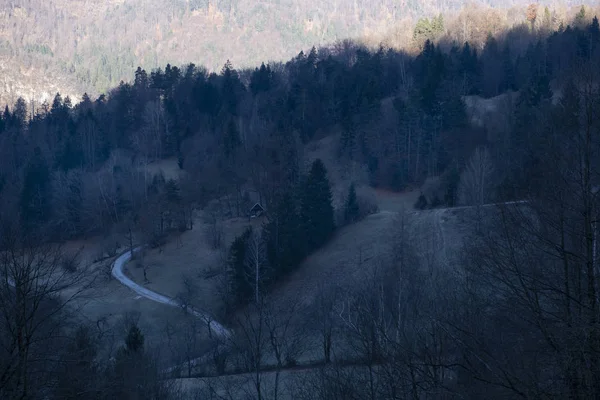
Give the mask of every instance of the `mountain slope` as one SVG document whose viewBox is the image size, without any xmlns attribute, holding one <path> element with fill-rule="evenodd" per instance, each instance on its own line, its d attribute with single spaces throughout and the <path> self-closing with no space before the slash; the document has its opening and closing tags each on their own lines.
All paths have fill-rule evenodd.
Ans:
<svg viewBox="0 0 600 400">
<path fill-rule="evenodd" d="M 94 95 L 115 86 L 122 80 L 130 80 L 132 71 L 139 65 L 149 70 L 170 63 L 176 65 L 192 62 L 217 71 L 229 58 L 237 68 L 257 65 L 262 61 L 289 59 L 300 50 L 349 38 L 381 38 L 393 30 L 396 37 L 410 38 L 416 18 L 455 11 L 464 5 L 462 1 L 367 0 L 340 0 L 316 3 L 306 0 L 109 0 L 100 2 L 88 0 L 17 0 L 0 5 L 0 60 L 3 83 L 0 89 L 0 104 L 21 96 L 41 102 L 48 97 L 41 93 L 59 90 L 69 94 L 86 91 Z M 516 20 L 522 21 L 526 0 L 486 0 L 478 3 L 488 6 L 508 8 L 515 5 L 519 11 Z M 49 82 L 42 81 L 41 75 L 47 76 Z M 484 27 L 484 38 L 489 27 Z"/>
</svg>

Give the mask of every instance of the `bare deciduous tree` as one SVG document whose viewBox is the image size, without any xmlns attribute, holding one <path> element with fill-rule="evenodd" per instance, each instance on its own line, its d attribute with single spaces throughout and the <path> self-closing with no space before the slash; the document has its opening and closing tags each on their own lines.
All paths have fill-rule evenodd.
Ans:
<svg viewBox="0 0 600 400">
<path fill-rule="evenodd" d="M 208 224 L 206 230 L 207 237 L 210 245 L 214 250 L 218 249 L 222 246 L 223 242 L 223 226 L 216 213 L 211 213 L 208 219 Z"/>
<path fill-rule="evenodd" d="M 488 150 L 485 148 L 478 147 L 474 152 L 461 176 L 458 191 L 460 205 L 483 205 L 493 200 L 494 190 L 493 174 L 494 170 L 493 163 Z"/>
<path fill-rule="evenodd" d="M 236 319 L 236 336 L 233 340 L 233 347 L 237 352 L 242 368 L 251 373 L 251 382 L 255 397 L 259 400 L 265 399 L 265 390 L 261 368 L 262 368 L 266 354 L 268 343 L 268 334 L 265 328 L 265 306 L 264 299 L 261 298 L 261 302 L 257 304 L 251 304 L 243 310 Z"/>
<path fill-rule="evenodd" d="M 321 342 L 323 353 L 323 359 L 326 364 L 330 363 L 332 360 L 332 349 L 334 338 L 334 332 L 336 321 L 336 316 L 333 308 L 337 298 L 337 288 L 325 287 L 325 285 L 321 285 L 318 292 L 312 316 L 309 320 L 312 328 L 317 330 Z"/>
<path fill-rule="evenodd" d="M 247 278 L 253 288 L 255 304 L 259 304 L 267 275 L 266 271 L 267 267 L 266 247 L 260 229 L 253 229 L 248 240 L 246 254 L 245 265 L 247 272 Z"/>
<path fill-rule="evenodd" d="M 269 347 L 276 360 L 275 380 L 274 382 L 272 399 L 277 400 L 279 397 L 279 383 L 281 370 L 285 365 L 292 366 L 297 363 L 297 358 L 302 351 L 303 332 L 300 329 L 300 325 L 297 320 L 298 316 L 297 312 L 298 304 L 297 300 L 291 304 L 282 304 L 272 300 L 267 302 L 268 305 L 265 311 L 265 327 L 268 337 Z"/>
<path fill-rule="evenodd" d="M 178 293 L 176 297 L 184 311 L 188 309 L 191 305 L 193 300 L 198 294 L 198 289 L 197 285 L 192 276 L 186 275 L 182 275 L 183 290 Z"/>
<path fill-rule="evenodd" d="M 34 238 L 22 235 L 15 225 L 3 220 L 0 224 L 1 228 L 0 237 L 0 398 L 28 398 L 37 396 L 44 385 L 50 385 L 51 372 L 57 361 L 53 356 L 60 345 L 66 319 L 95 281 L 85 265 L 71 273 L 62 268 L 64 254 L 60 246 L 49 244 L 42 244 Z"/>
<path fill-rule="evenodd" d="M 505 396 L 560 398 L 597 398 L 600 394 L 600 335 L 599 324 L 597 246 L 598 229 L 596 225 L 600 201 L 596 187 L 598 180 L 598 137 L 594 133 L 599 127 L 597 70 L 582 66 L 578 82 L 567 85 L 561 104 L 552 110 L 555 117 L 542 146 L 537 150 L 544 155 L 534 174 L 537 186 L 527 204 L 515 204 L 498 207 L 487 228 L 470 237 L 466 266 L 463 302 L 459 307 L 468 323 L 454 327 L 453 334 L 460 346 L 467 367 L 464 379 L 466 383 L 483 382 Z"/>
</svg>

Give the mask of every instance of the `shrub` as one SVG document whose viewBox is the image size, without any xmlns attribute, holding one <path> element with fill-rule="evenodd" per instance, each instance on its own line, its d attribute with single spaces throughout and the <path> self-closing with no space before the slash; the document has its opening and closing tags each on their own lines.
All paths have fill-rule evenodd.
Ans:
<svg viewBox="0 0 600 400">
<path fill-rule="evenodd" d="M 428 207 L 426 206 L 428 205 L 426 197 L 422 194 L 420 194 L 420 195 L 414 206 L 417 209 L 422 210 Z"/>
<path fill-rule="evenodd" d="M 64 270 L 70 273 L 72 273 L 76 272 L 79 266 L 78 256 L 65 256 L 62 261 L 62 266 Z"/>
<path fill-rule="evenodd" d="M 354 188 L 354 185 L 351 185 L 346 198 L 343 210 L 337 210 L 336 223 L 340 226 L 358 221 L 363 219 L 367 216 L 378 212 L 379 210 L 376 199 L 372 192 L 367 188 Z"/>
<path fill-rule="evenodd" d="M 367 188 L 358 188 L 357 191 L 357 199 L 359 210 L 359 218 L 357 219 L 362 219 L 369 215 L 379 212 L 379 207 L 376 199 L 372 191 Z"/>
</svg>

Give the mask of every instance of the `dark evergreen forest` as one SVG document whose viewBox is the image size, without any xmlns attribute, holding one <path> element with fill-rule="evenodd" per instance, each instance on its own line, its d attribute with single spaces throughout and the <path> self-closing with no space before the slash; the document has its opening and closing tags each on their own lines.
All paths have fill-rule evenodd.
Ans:
<svg viewBox="0 0 600 400">
<path fill-rule="evenodd" d="M 132 83 L 125 83 L 93 101 L 86 96 L 77 106 L 57 93 L 51 105 L 30 111 L 21 99 L 10 110 L 7 106 L 0 120 L 2 208 L 6 215 L 18 216 L 25 225 L 44 226 L 66 238 L 101 232 L 128 219 L 140 220 L 143 212 L 149 212 L 154 198 L 168 191 L 167 182 L 144 182 L 143 171 L 124 171 L 114 164 L 109 174 L 109 159 L 120 151 L 129 155 L 137 165 L 176 156 L 181 169 L 190 172 L 191 182 L 171 182 L 187 201 L 197 203 L 232 192 L 242 198 L 241 187 L 248 182 L 258 190 L 265 204 L 272 205 L 281 193 L 297 185 L 304 171 L 299 154 L 302 145 L 340 131 L 339 161 L 355 160 L 368 165 L 371 185 L 399 190 L 420 185 L 426 177 L 443 175 L 453 182 L 476 146 L 489 143 L 496 163 L 511 162 L 498 168 L 507 198 L 523 195 L 531 186 L 530 171 L 540 153 L 535 150 L 562 104 L 552 104 L 553 88 L 565 88 L 598 65 L 598 23 L 596 18 L 590 26 L 564 28 L 546 38 L 528 37 L 530 43 L 524 55 L 511 52 L 511 42 L 500 43 L 490 36 L 481 52 L 468 45 L 424 44 L 422 52 L 415 58 L 382 48 L 375 52 L 351 45 L 339 53 L 314 48 L 307 54 L 302 53 L 283 65 L 262 65 L 252 71 L 236 71 L 228 61 L 220 74 L 208 74 L 193 64 L 180 68 L 169 65 L 149 73 L 138 67 Z M 469 125 L 462 96 L 475 95 L 491 97 L 516 90 L 516 107 L 505 117 L 503 138 Z M 170 203 L 156 200 L 165 208 Z M 452 192 L 445 199 L 452 203 Z"/>
</svg>

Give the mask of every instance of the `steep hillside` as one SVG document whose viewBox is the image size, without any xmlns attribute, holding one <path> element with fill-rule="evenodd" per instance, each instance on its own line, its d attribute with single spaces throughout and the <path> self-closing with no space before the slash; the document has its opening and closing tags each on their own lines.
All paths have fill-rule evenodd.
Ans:
<svg viewBox="0 0 600 400">
<path fill-rule="evenodd" d="M 301 50 L 349 38 L 365 38 L 377 43 L 386 37 L 396 43 L 409 44 L 418 18 L 444 13 L 445 21 L 442 31 L 447 31 L 452 24 L 457 25 L 457 41 L 484 40 L 489 32 L 495 34 L 501 27 L 525 21 L 526 0 L 501 1 L 497 0 L 480 1 L 482 7 L 472 6 L 457 14 L 454 23 L 450 15 L 464 5 L 462 1 L 393 1 L 389 0 L 365 1 L 340 0 L 316 3 L 305 0 L 267 0 L 263 1 L 239 0 L 113 0 L 100 2 L 87 0 L 18 0 L 0 4 L 0 60 L 1 70 L 0 104 L 21 96 L 41 102 L 48 98 L 47 94 L 59 90 L 64 94 L 99 93 L 117 85 L 119 81 L 131 79 L 131 72 L 139 65 L 149 70 L 168 63 L 175 65 L 192 62 L 217 71 L 229 58 L 236 67 L 254 66 L 262 61 L 287 59 Z M 556 24 L 567 11 L 561 7 L 552 10 Z M 483 16 L 478 23 L 473 17 L 474 13 Z M 501 7 L 503 12 L 483 7 Z"/>
</svg>

